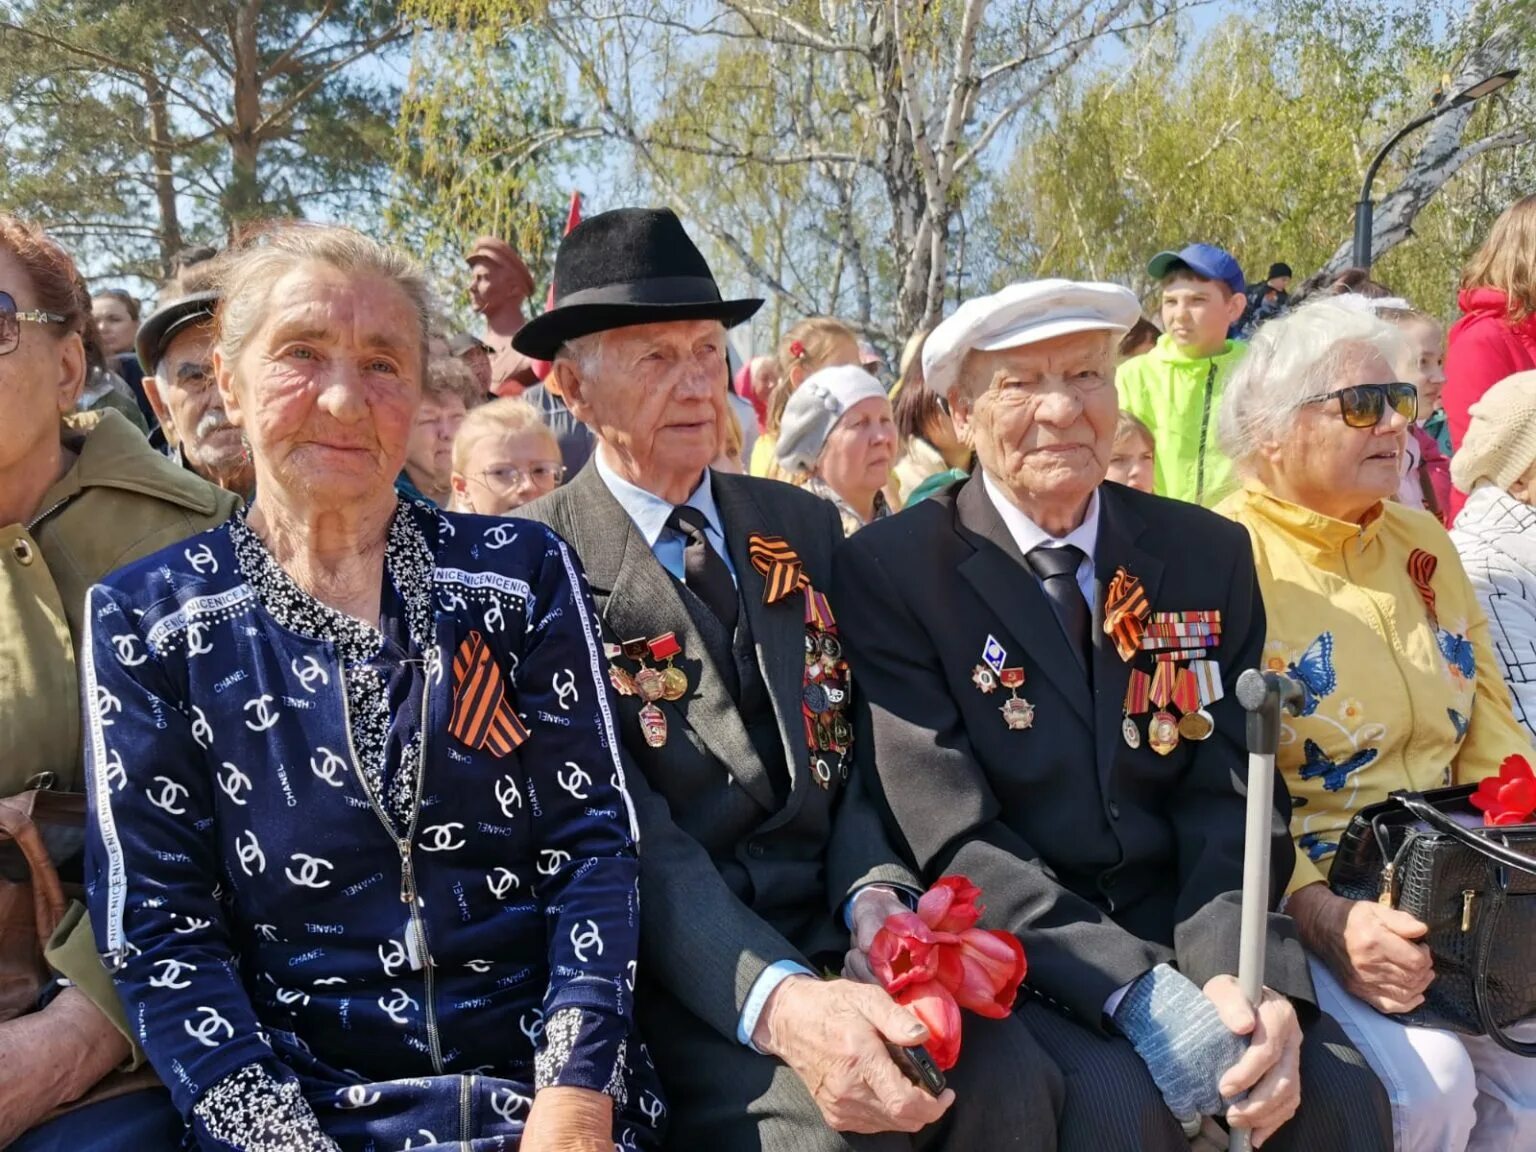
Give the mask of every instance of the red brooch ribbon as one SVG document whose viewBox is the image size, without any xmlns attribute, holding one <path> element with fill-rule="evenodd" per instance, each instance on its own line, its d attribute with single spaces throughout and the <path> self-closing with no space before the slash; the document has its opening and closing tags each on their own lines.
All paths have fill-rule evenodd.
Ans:
<svg viewBox="0 0 1536 1152">
<path fill-rule="evenodd" d="M 943 876 L 920 900 L 916 912 L 892 915 L 876 935 L 868 954 L 871 968 L 896 1001 L 912 1010 L 929 1029 L 928 1050 L 940 1070 L 949 1070 L 957 1061 L 961 1045 L 961 1008 L 967 1009 L 987 1018 L 1000 1019 L 1009 1015 L 1028 966 L 1021 943 L 1009 932 L 975 928 L 984 909 L 975 902 L 981 893 L 965 876 Z"/>
</svg>

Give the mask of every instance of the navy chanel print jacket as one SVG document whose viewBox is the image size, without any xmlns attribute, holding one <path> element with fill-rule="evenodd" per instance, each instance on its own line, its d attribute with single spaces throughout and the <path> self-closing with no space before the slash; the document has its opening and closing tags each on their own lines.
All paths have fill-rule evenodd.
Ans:
<svg viewBox="0 0 1536 1152">
<path fill-rule="evenodd" d="M 84 685 L 91 804 L 87 888 L 96 938 L 142 1044 L 204 1148 L 515 1148 L 536 1089 L 566 1084 L 609 1093 L 616 1101 L 615 1141 L 651 1148 L 664 1110 L 648 1058 L 630 1035 L 638 930 L 636 841 L 593 606 L 577 560 L 559 536 L 532 522 L 449 515 L 402 502 L 389 532 L 381 632 L 333 612 L 294 586 L 241 517 L 121 570 L 90 592 Z"/>
</svg>

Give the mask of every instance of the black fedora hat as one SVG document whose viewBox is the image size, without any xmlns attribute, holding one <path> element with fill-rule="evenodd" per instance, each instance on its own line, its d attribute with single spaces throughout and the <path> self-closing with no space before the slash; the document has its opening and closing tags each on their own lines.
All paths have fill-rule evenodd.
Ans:
<svg viewBox="0 0 1536 1152">
<path fill-rule="evenodd" d="M 707 263 L 671 209 L 617 209 L 585 219 L 562 240 L 554 265 L 554 306 L 521 328 L 512 339 L 514 350 L 537 359 L 551 361 L 562 344 L 577 337 L 619 327 L 667 321 L 719 319 L 728 329 L 749 319 L 762 306 L 762 299 L 723 300 Z"/>
</svg>

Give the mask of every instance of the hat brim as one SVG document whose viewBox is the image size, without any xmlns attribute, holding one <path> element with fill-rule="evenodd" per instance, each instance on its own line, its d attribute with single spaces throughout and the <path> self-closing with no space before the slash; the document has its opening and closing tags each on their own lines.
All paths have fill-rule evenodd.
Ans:
<svg viewBox="0 0 1536 1152">
<path fill-rule="evenodd" d="M 184 328 L 199 321 L 210 322 L 220 299 L 218 292 L 199 292 L 182 297 L 153 312 L 141 325 L 135 339 L 135 352 L 145 373 L 153 374 L 169 343 Z"/>
<path fill-rule="evenodd" d="M 570 340 L 602 331 L 645 324 L 717 318 L 728 330 L 752 318 L 765 302 L 761 298 L 668 304 L 608 303 L 579 304 L 556 307 L 531 320 L 513 336 L 512 345 L 515 350 L 534 359 L 552 361 L 559 348 Z"/>
</svg>

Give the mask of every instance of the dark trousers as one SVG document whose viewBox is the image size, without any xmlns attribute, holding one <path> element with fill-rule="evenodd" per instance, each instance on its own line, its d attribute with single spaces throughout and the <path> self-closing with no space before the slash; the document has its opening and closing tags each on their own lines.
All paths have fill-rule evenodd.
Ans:
<svg viewBox="0 0 1536 1152">
<path fill-rule="evenodd" d="M 1075 1023 L 1037 1001 L 1022 1002 L 1015 1013 L 1062 1072 L 1066 1095 L 1059 1126 L 1059 1148 L 1064 1152 L 1188 1152 L 1189 1142 L 1163 1101 L 1151 1077 L 1130 1043 L 1121 1037 L 1104 1037 Z M 1333 1018 L 1313 1012 L 1311 1022 L 1304 1024 L 1300 1064 L 1302 1102 L 1295 1116 L 1265 1144 L 1265 1152 L 1392 1152 L 1392 1127 L 1387 1094 L 1373 1072 Z"/>
<path fill-rule="evenodd" d="M 133 1092 L 71 1111 L 30 1131 L 9 1146 L 8 1152 L 172 1152 L 181 1148 L 185 1128 L 165 1089 L 157 1087 Z"/>
<path fill-rule="evenodd" d="M 961 1059 L 946 1076 L 958 1099 L 942 1119 L 919 1134 L 845 1135 L 830 1131 L 800 1078 L 785 1065 L 719 1035 L 659 989 L 655 996 L 640 997 L 641 1029 L 661 1075 L 670 1106 L 669 1152 L 931 1152 L 1053 1152 L 1057 1147 L 1056 1117 L 1062 1102 L 1062 1079 L 1025 1028 L 1014 1017 L 997 1022 L 966 1014 Z"/>
</svg>

